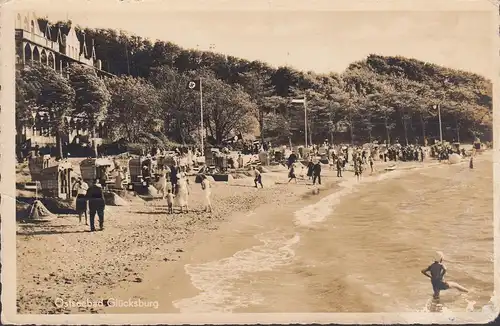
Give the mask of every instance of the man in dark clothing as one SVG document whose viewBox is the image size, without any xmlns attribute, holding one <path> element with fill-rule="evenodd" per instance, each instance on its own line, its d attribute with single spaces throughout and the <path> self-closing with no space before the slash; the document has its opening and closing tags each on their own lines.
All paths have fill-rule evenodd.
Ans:
<svg viewBox="0 0 500 326">
<path fill-rule="evenodd" d="M 340 158 L 339 156 L 336 161 L 337 177 L 342 177 L 343 162 Z"/>
<path fill-rule="evenodd" d="M 288 168 L 290 168 L 292 164 L 296 162 L 297 161 L 297 157 L 294 151 L 293 151 L 288 158 L 287 162 L 288 164 Z"/>
<path fill-rule="evenodd" d="M 175 196 L 177 193 L 177 184 L 178 180 L 177 175 L 179 172 L 177 165 L 177 164 L 173 163 L 175 164 L 169 169 L 171 170 L 170 175 L 170 179 L 172 187 L 172 192 Z"/>
<path fill-rule="evenodd" d="M 89 209 L 90 231 L 93 232 L 95 231 L 95 216 L 97 212 L 99 220 L 99 226 L 102 231 L 104 227 L 104 215 L 105 205 L 104 194 L 101 186 L 98 180 L 95 180 L 94 184 L 87 190 L 86 197 L 88 201 Z"/>
<path fill-rule="evenodd" d="M 316 180 L 318 180 L 318 184 L 321 185 L 321 175 L 320 177 L 321 171 L 321 165 L 319 161 L 314 165 L 313 170 L 313 186 L 316 182 Z"/>
<path fill-rule="evenodd" d="M 151 172 L 148 165 L 146 164 L 142 166 L 141 171 L 142 176 L 144 181 L 149 185 L 151 180 Z"/>
</svg>

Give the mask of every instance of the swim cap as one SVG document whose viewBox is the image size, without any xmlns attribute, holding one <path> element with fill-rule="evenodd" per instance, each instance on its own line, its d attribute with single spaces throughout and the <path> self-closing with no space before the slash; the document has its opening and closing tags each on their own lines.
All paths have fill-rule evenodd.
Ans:
<svg viewBox="0 0 500 326">
<path fill-rule="evenodd" d="M 444 256 L 442 252 L 440 251 L 436 251 L 434 258 L 434 261 L 440 262 L 438 261 L 444 260 Z"/>
</svg>

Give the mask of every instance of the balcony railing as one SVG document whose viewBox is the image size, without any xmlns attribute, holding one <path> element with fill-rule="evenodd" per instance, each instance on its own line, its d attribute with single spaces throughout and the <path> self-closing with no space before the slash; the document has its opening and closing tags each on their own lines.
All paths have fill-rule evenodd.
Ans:
<svg viewBox="0 0 500 326">
<path fill-rule="evenodd" d="M 23 39 L 28 40 L 38 45 L 51 49 L 51 50 L 59 52 L 59 44 L 50 40 L 46 39 L 46 38 L 35 34 L 28 31 L 17 29 L 15 33 L 17 39 Z"/>
</svg>

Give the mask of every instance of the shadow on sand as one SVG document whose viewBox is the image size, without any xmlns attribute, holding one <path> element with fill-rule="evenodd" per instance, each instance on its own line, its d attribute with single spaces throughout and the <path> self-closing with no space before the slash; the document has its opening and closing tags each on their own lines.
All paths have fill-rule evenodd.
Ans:
<svg viewBox="0 0 500 326">
<path fill-rule="evenodd" d="M 90 230 L 77 230 L 79 231 L 70 230 L 64 231 L 66 230 L 39 230 L 37 231 L 26 231 L 16 232 L 17 235 L 33 236 L 34 235 L 44 235 L 65 234 L 71 234 L 86 233 L 90 233 Z"/>
</svg>

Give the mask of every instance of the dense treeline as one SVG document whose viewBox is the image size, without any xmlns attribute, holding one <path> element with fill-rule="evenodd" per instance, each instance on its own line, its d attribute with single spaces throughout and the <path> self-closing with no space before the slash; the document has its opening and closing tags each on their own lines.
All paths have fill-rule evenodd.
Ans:
<svg viewBox="0 0 500 326">
<path fill-rule="evenodd" d="M 302 105 L 290 104 L 291 97 L 307 97 L 309 133 L 310 142 L 321 142 L 325 139 L 352 142 L 378 141 L 422 142 L 424 138 L 439 138 L 437 105 L 441 106 L 443 133 L 446 140 L 469 141 L 476 136 L 491 139 L 492 119 L 492 91 L 490 81 L 478 75 L 406 58 L 371 55 L 365 60 L 351 64 L 342 74 L 319 74 L 299 71 L 290 67 L 274 68 L 263 62 L 246 60 L 211 52 L 184 49 L 170 42 L 157 42 L 109 29 L 77 29 L 78 34 L 87 34 L 86 40 L 95 39 L 97 57 L 101 59 L 103 69 L 118 77 L 102 81 L 101 89 L 83 98 L 93 104 L 89 118 L 99 112 L 100 118 L 106 120 L 114 139 L 123 138 L 130 142 L 142 142 L 145 133 L 153 133 L 179 143 L 197 143 L 200 137 L 200 105 L 198 92 L 186 88 L 189 81 L 202 77 L 203 86 L 206 135 L 212 144 L 218 144 L 235 134 L 255 134 L 281 142 L 304 142 L 304 113 Z M 28 75 L 20 73 L 18 84 L 22 86 Z M 87 69 L 84 75 L 94 81 L 95 73 Z M 97 87 L 97 82 L 88 82 L 85 87 Z M 80 102 L 75 107 L 86 107 Z M 99 100 L 93 98 L 101 92 Z M 68 82 L 75 84 L 74 77 Z"/>
</svg>

